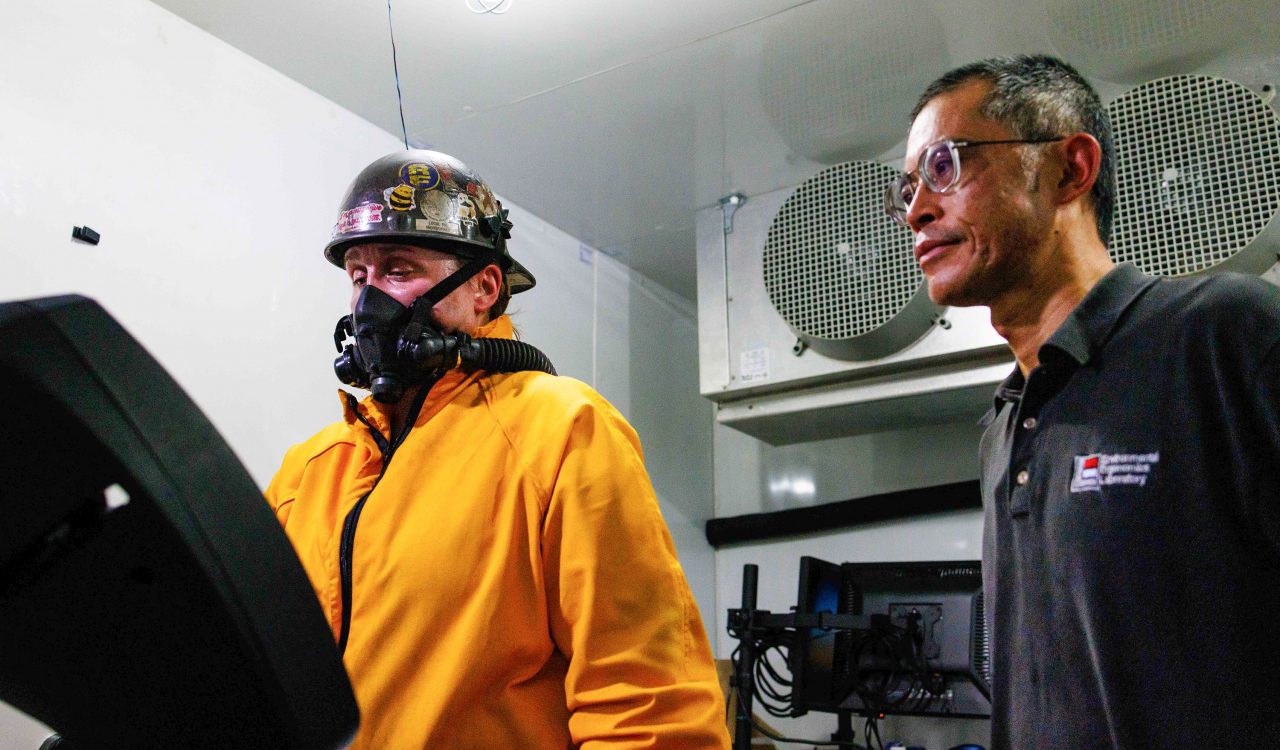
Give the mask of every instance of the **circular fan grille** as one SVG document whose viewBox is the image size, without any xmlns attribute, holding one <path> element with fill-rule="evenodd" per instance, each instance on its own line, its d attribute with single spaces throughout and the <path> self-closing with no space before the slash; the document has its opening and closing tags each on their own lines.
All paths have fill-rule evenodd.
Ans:
<svg viewBox="0 0 1280 750">
<path fill-rule="evenodd" d="M 836 3 L 802 4 L 767 25 L 758 80 L 761 103 L 776 131 L 793 151 L 820 162 L 832 163 L 856 156 L 875 155 L 903 139 L 903 125 L 918 94 L 950 61 L 945 42 L 945 29 L 930 7 L 919 0 L 903 0 L 890 4 L 872 0 L 848 0 Z"/>
<path fill-rule="evenodd" d="M 770 226 L 763 256 L 764 282 L 773 307 L 804 340 L 848 340 L 876 330 L 895 317 L 915 297 L 924 279 L 912 253 L 912 232 L 890 220 L 883 210 L 884 188 L 898 172 L 878 163 L 853 161 L 832 166 L 806 181 L 786 200 Z"/>
<path fill-rule="evenodd" d="M 1046 0 L 1048 35 L 1063 58 L 1076 62 L 1080 70 L 1087 75 L 1117 82 L 1138 83 L 1156 77 L 1196 69 L 1205 62 L 1239 44 L 1244 36 L 1257 33 L 1249 19 L 1259 14 L 1247 0 Z"/>
<path fill-rule="evenodd" d="M 1148 82 L 1119 97 L 1108 107 L 1115 135 L 1118 196 L 1110 251 L 1116 261 L 1132 261 L 1148 273 L 1171 276 L 1194 273 L 1219 265 L 1249 247 L 1267 227 L 1280 207 L 1280 118 L 1255 94 L 1236 82 L 1205 76 L 1177 76 Z M 1273 255 L 1260 267 L 1256 273 L 1272 265 Z"/>
<path fill-rule="evenodd" d="M 1206 25 L 1214 23 L 1222 14 L 1219 3 L 1212 0 L 1140 0 L 1136 2 L 1118 3 L 1113 0 L 1083 0 L 1082 2 L 1062 3 L 1054 15 L 1060 32 L 1073 34 L 1084 47 L 1102 54 L 1125 52 L 1134 48 L 1151 48 L 1181 42 L 1202 33 Z"/>
</svg>

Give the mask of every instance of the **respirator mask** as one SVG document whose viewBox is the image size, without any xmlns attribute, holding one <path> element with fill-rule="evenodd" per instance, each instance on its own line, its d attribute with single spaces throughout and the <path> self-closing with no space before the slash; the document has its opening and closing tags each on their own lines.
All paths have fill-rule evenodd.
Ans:
<svg viewBox="0 0 1280 750">
<path fill-rule="evenodd" d="M 345 384 L 370 390 L 375 400 L 384 403 L 397 403 L 410 387 L 432 383 L 460 361 L 465 365 L 494 372 L 537 370 L 555 374 L 554 368 L 542 352 L 525 343 L 506 339 L 473 339 L 466 333 L 441 333 L 431 323 L 431 310 L 437 303 L 490 262 L 480 259 L 471 261 L 419 297 L 408 308 L 375 286 L 367 284 L 358 296 L 352 314 L 339 319 L 334 332 L 334 341 L 339 354 L 333 363 L 336 376 Z"/>
<path fill-rule="evenodd" d="M 409 387 L 426 383 L 454 364 L 459 335 L 443 335 L 431 323 L 431 309 L 439 302 L 485 267 L 489 261 L 482 259 L 472 259 L 419 297 L 408 307 L 371 284 L 364 286 L 350 315 L 340 319 L 335 327 L 334 338 L 339 354 L 334 363 L 335 372 L 341 381 L 352 386 L 369 389 L 376 400 L 385 403 L 397 403 Z M 349 337 L 355 344 L 344 345 Z"/>
</svg>

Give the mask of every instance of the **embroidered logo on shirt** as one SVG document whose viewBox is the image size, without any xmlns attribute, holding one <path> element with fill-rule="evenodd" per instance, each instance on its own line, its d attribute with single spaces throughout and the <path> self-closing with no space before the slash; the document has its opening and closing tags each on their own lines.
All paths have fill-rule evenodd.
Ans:
<svg viewBox="0 0 1280 750">
<path fill-rule="evenodd" d="M 1074 457 L 1074 465 L 1070 488 L 1072 493 L 1100 490 L 1103 486 L 1114 485 L 1130 485 L 1145 486 L 1154 466 L 1159 463 L 1160 453 L 1156 452 L 1135 454 L 1094 454 L 1078 455 Z"/>
</svg>

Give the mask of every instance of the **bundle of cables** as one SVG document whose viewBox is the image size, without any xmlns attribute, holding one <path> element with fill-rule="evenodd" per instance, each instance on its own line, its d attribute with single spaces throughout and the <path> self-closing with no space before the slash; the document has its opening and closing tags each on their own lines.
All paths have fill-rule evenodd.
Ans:
<svg viewBox="0 0 1280 750">
<path fill-rule="evenodd" d="M 928 665 L 921 615 L 913 611 L 906 617 L 905 628 L 891 624 L 886 616 L 873 616 L 871 629 L 837 631 L 832 676 L 836 692 L 856 696 L 860 702 L 865 746 L 846 740 L 814 740 L 785 737 L 762 726 L 752 715 L 751 723 L 762 735 L 779 742 L 869 750 L 884 750 L 877 722 L 887 713 L 920 710 L 944 693 L 943 677 Z M 745 637 L 751 640 L 754 654 L 752 699 L 770 715 L 778 717 L 795 717 L 789 652 L 798 635 L 794 629 L 754 629 L 751 634 L 731 627 L 728 632 L 741 642 Z M 734 674 L 738 674 L 742 649 L 741 644 L 732 654 Z M 733 694 L 742 689 L 734 680 Z"/>
<path fill-rule="evenodd" d="M 905 616 L 905 628 L 890 624 L 887 617 L 872 616 L 873 629 L 857 631 L 848 656 L 844 674 L 850 692 L 857 696 L 868 714 L 900 713 L 922 711 L 933 701 L 946 698 L 946 685 L 944 676 L 929 664 L 928 649 L 922 624 L 923 616 L 914 609 Z"/>
<path fill-rule="evenodd" d="M 790 665 L 790 647 L 796 635 L 794 630 L 784 630 L 780 629 L 757 634 L 753 641 L 757 657 L 753 668 L 754 686 L 752 697 L 755 703 L 763 707 L 770 715 L 784 718 L 794 716 L 789 666 L 783 673 L 774 661 L 780 659 L 784 665 Z M 763 725 L 752 714 L 751 725 L 762 735 L 777 742 L 829 747 L 849 748 L 853 750 L 874 750 L 869 741 L 865 747 L 849 741 L 835 740 L 814 740 L 788 737 L 780 734 Z M 738 674 L 742 650 L 740 645 L 731 655 L 734 676 Z M 742 687 L 735 680 L 731 682 L 732 690 L 726 707 Z M 730 634 L 741 639 L 742 635 L 730 628 Z M 874 724 L 873 717 L 867 721 Z"/>
</svg>

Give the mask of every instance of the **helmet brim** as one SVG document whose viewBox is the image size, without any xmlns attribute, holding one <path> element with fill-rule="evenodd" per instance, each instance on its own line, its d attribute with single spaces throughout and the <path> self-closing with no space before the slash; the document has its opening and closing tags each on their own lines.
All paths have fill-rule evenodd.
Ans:
<svg viewBox="0 0 1280 750">
<path fill-rule="evenodd" d="M 324 250 L 324 257 L 332 264 L 340 268 L 345 268 L 345 254 L 352 247 L 364 244 L 402 244 L 447 253 L 466 258 L 490 257 L 495 265 L 502 269 L 507 279 L 511 294 L 517 294 L 533 288 L 536 284 L 535 276 L 513 257 L 496 254 L 491 247 L 478 243 L 471 243 L 447 235 L 429 236 L 421 232 L 405 233 L 394 233 L 382 231 L 350 234 L 329 243 Z"/>
</svg>

